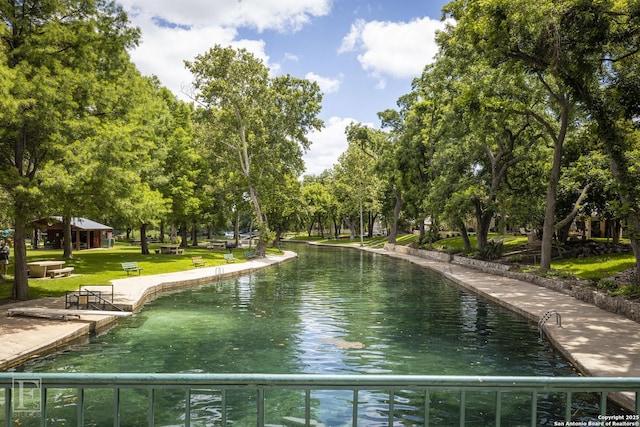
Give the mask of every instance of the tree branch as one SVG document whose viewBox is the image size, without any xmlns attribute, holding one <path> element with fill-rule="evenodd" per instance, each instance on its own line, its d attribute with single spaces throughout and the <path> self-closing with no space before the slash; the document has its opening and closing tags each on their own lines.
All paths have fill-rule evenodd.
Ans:
<svg viewBox="0 0 640 427">
<path fill-rule="evenodd" d="M 572 211 L 562 220 L 558 222 L 554 225 L 554 231 L 558 230 L 570 223 L 575 217 L 580 209 L 580 205 L 586 196 L 588 191 L 592 185 L 592 183 L 588 183 L 582 190 L 580 195 L 574 204 Z"/>
</svg>

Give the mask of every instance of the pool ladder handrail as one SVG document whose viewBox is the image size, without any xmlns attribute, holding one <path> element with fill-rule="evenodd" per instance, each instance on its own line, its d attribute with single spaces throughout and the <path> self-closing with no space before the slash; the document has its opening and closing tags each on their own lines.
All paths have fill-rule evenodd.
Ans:
<svg viewBox="0 0 640 427">
<path fill-rule="evenodd" d="M 554 315 L 556 316 L 556 323 L 560 329 L 562 326 L 561 315 L 557 310 L 553 309 L 550 309 L 539 319 L 538 326 L 540 337 L 542 337 L 543 327 L 548 320 Z"/>
</svg>

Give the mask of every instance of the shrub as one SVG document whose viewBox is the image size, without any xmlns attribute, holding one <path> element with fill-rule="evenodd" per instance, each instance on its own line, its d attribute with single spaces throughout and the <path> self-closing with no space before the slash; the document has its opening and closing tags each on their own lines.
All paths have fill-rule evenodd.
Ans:
<svg viewBox="0 0 640 427">
<path fill-rule="evenodd" d="M 502 255 L 504 250 L 504 246 L 503 241 L 498 241 L 492 240 L 486 243 L 488 244 L 484 248 L 479 251 L 479 256 L 484 259 L 499 259 Z"/>
</svg>

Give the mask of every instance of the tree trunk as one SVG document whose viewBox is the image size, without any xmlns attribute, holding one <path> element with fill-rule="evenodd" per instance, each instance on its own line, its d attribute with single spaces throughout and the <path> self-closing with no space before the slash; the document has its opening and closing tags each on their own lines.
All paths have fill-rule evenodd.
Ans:
<svg viewBox="0 0 640 427">
<path fill-rule="evenodd" d="M 394 215 L 392 224 L 388 239 L 389 243 L 394 244 L 396 243 L 398 228 L 399 218 L 401 210 L 403 204 L 403 200 L 401 195 L 399 191 L 395 191 L 396 200 L 395 201 L 394 211 Z"/>
<path fill-rule="evenodd" d="M 73 245 L 76 242 L 73 242 L 72 239 L 71 218 L 66 215 L 63 218 L 63 258 L 68 260 L 73 259 Z M 79 231 L 76 232 L 79 233 Z"/>
<path fill-rule="evenodd" d="M 555 212 L 557 197 L 557 190 L 561 172 L 561 165 L 563 146 L 557 143 L 554 147 L 554 153 L 548 188 L 547 189 L 545 210 L 541 242 L 540 265 L 540 271 L 547 271 L 551 268 L 551 264 L 553 243 L 553 235 L 555 231 Z"/>
<path fill-rule="evenodd" d="M 192 245 L 193 247 L 197 247 L 198 245 L 198 239 L 197 235 L 198 233 L 198 229 L 196 224 L 193 225 L 192 234 Z"/>
<path fill-rule="evenodd" d="M 26 246 L 25 238 L 26 232 L 26 220 L 29 216 L 29 210 L 26 203 L 18 197 L 15 203 L 14 243 L 14 279 L 12 291 L 12 299 L 22 301 L 29 299 L 29 293 L 27 267 Z"/>
<path fill-rule="evenodd" d="M 340 232 L 340 222 L 338 221 L 334 218 L 333 222 L 334 224 L 334 236 L 337 240 L 339 238 Z"/>
<path fill-rule="evenodd" d="M 149 255 L 149 251 L 147 239 L 147 224 L 142 224 L 140 227 L 140 233 L 141 249 L 141 253 L 144 255 Z"/>
<path fill-rule="evenodd" d="M 469 236 L 465 225 L 463 221 L 461 219 L 458 226 L 460 230 L 463 243 L 464 247 L 464 253 L 467 254 L 471 253 L 472 250 Z"/>
<path fill-rule="evenodd" d="M 488 241 L 488 235 L 491 223 L 493 216 L 493 212 L 485 210 L 478 219 L 478 228 L 477 232 L 478 250 L 484 249 L 487 245 Z"/>
<path fill-rule="evenodd" d="M 188 235 L 188 228 L 186 222 L 181 223 L 180 232 L 181 241 L 180 246 L 181 248 L 185 248 L 187 247 Z"/>
<path fill-rule="evenodd" d="M 476 224 L 477 250 L 480 251 L 484 250 L 486 248 L 488 241 L 488 233 L 489 229 L 490 221 L 494 213 L 489 211 L 483 206 L 483 202 L 476 196 L 472 196 L 471 200 L 474 206 L 475 210 Z"/>
<path fill-rule="evenodd" d="M 612 235 L 613 239 L 613 243 L 615 244 L 619 244 L 620 242 L 621 227 L 621 223 L 620 219 L 616 218 L 615 220 L 614 218 L 613 233 Z"/>
</svg>

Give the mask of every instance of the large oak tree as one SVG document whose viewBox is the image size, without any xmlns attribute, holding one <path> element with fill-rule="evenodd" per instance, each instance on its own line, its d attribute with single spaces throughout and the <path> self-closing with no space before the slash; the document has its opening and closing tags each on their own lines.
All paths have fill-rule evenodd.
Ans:
<svg viewBox="0 0 640 427">
<path fill-rule="evenodd" d="M 115 2 L 104 0 L 26 0 L 22 1 L 7 1 L 0 3 L 0 76 L 10 75 L 11 83 L 2 89 L 11 101 L 9 109 L 1 116 L 0 131 L 0 184 L 10 195 L 13 202 L 15 276 L 12 295 L 14 299 L 25 300 L 29 297 L 26 258 L 25 234 L 28 224 L 42 199 L 37 175 L 44 164 L 64 157 L 67 153 L 64 147 L 83 121 L 105 120 L 109 116 L 99 115 L 96 106 L 99 102 L 97 94 L 102 83 L 114 79 L 127 68 L 130 62 L 126 50 L 137 43 L 139 32 L 130 26 L 126 15 Z"/>
</svg>

